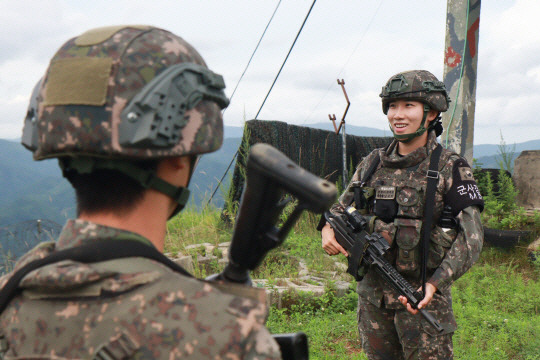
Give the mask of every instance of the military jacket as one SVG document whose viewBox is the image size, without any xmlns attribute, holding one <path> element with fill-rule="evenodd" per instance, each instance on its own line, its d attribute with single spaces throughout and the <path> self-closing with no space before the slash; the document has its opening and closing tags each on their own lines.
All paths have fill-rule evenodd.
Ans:
<svg viewBox="0 0 540 360">
<path fill-rule="evenodd" d="M 367 210 L 367 215 L 375 215 L 379 205 L 379 215 L 383 217 L 393 212 L 389 219 L 376 218 L 371 230 L 378 232 L 388 231 L 393 241 L 387 258 L 396 268 L 415 288 L 421 287 L 421 260 L 420 249 L 423 227 L 427 180 L 427 174 L 431 153 L 437 145 L 435 134 L 431 131 L 426 145 L 403 157 L 397 153 L 397 141 L 393 142 L 388 148 L 375 150 L 360 163 L 347 188 L 332 208 L 332 212 L 343 212 L 344 208 L 354 202 L 354 187 L 358 186 L 377 153 L 380 158 L 379 165 L 367 182 L 364 187 L 372 189 L 374 199 Z M 483 229 L 480 218 L 480 210 L 484 205 L 470 169 L 463 158 L 453 152 L 443 149 L 439 162 L 433 221 L 430 231 L 430 249 L 427 263 L 428 273 L 427 281 L 436 286 L 438 290 L 426 310 L 435 312 L 435 316 L 448 332 L 455 330 L 456 324 L 452 314 L 450 285 L 468 270 L 478 258 L 483 245 Z M 368 269 L 367 273 L 357 286 L 358 293 L 374 305 L 394 309 L 404 308 L 397 299 L 399 295 L 375 272 Z M 458 210 L 456 215 L 460 225 L 454 229 L 444 229 L 437 225 L 445 202 L 453 204 Z M 432 330 L 426 321 L 425 327 L 428 331 Z M 380 208 L 386 201 L 389 205 Z"/>
<path fill-rule="evenodd" d="M 264 325 L 267 314 L 266 302 L 222 292 L 210 283 L 177 273 L 160 263 L 146 258 L 133 257 L 87 264 L 65 260 L 36 269 L 24 277 L 19 284 L 22 292 L 14 298 L 0 316 L 0 358 L 9 359 L 29 358 L 50 359 L 178 359 L 281 359 L 279 348 Z M 147 239 L 133 233 L 80 220 L 70 220 L 63 229 L 57 242 L 42 243 L 21 258 L 17 264 L 15 270 L 36 259 L 42 258 L 53 252 L 105 239 L 112 241 L 135 240 L 153 246 Z M 10 274 L 0 279 L 0 285 L 4 286 Z"/>
</svg>

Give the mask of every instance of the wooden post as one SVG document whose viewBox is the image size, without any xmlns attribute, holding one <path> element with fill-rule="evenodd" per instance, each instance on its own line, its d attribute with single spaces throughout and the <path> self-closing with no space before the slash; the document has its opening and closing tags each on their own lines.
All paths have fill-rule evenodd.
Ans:
<svg viewBox="0 0 540 360">
<path fill-rule="evenodd" d="M 441 139 L 442 145 L 455 151 L 466 158 L 472 166 L 473 155 L 474 119 L 478 53 L 480 10 L 481 0 L 447 0 L 447 10 L 444 67 L 444 73 L 443 80 L 451 98 L 448 111 L 443 114 L 442 119 L 444 130 Z"/>
</svg>

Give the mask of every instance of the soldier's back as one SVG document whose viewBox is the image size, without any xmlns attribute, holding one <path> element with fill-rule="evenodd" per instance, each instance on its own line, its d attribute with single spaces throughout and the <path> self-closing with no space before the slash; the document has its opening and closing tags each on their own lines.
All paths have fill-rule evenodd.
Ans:
<svg viewBox="0 0 540 360">
<path fill-rule="evenodd" d="M 155 261 L 142 258 L 126 258 L 90 264 L 84 264 L 67 260 L 35 270 L 21 281 L 22 293 L 15 298 L 0 316 L 0 339 L 5 358 L 79 358 L 118 359 L 122 358 L 157 359 L 191 358 L 196 359 L 245 358 L 272 359 L 279 358 L 279 349 L 264 326 L 267 308 L 265 303 L 225 293 L 206 282 L 180 274 Z"/>
</svg>

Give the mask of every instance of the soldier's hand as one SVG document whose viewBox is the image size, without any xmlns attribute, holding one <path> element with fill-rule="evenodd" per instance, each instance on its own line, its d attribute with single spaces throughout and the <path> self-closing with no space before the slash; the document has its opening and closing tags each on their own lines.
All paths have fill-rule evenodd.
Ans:
<svg viewBox="0 0 540 360">
<path fill-rule="evenodd" d="M 437 288 L 432 284 L 428 282 L 426 284 L 426 293 L 424 298 L 420 302 L 418 306 L 418 309 L 421 309 L 427 306 L 431 301 L 435 292 L 436 292 Z M 399 296 L 398 299 L 407 309 L 411 314 L 417 314 L 419 310 L 415 309 L 413 309 L 404 296 Z M 418 291 L 421 291 L 421 288 L 419 288 Z"/>
<path fill-rule="evenodd" d="M 380 232 L 380 235 L 387 241 L 389 245 L 391 245 L 393 241 L 391 237 L 389 232 L 385 230 L 384 230 Z"/>
<path fill-rule="evenodd" d="M 327 223 L 321 230 L 322 242 L 322 247 L 328 255 L 336 255 L 340 253 L 348 257 L 348 254 L 344 248 L 339 244 L 335 238 L 334 232 L 331 226 Z"/>
</svg>

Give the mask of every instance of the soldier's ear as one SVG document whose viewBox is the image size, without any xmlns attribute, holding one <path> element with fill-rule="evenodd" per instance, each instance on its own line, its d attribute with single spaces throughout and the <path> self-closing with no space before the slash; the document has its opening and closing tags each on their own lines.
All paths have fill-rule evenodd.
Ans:
<svg viewBox="0 0 540 360">
<path fill-rule="evenodd" d="M 426 120 L 428 123 L 434 120 L 439 117 L 440 112 L 439 112 L 435 110 L 431 109 L 428 113 L 426 119 Z"/>
<path fill-rule="evenodd" d="M 191 165 L 190 156 L 177 156 L 175 157 L 168 157 L 163 159 L 159 162 L 158 167 L 156 172 L 157 176 L 161 178 L 166 181 L 170 181 L 171 183 L 176 184 L 175 178 L 177 180 L 179 175 L 184 178 L 188 179 L 190 175 L 190 169 Z"/>
</svg>

